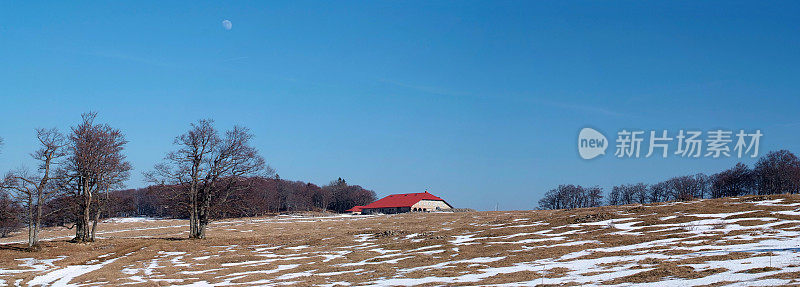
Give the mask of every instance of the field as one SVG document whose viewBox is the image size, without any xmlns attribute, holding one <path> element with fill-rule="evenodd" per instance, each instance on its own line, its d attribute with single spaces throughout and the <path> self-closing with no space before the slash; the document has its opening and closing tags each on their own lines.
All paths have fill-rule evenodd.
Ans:
<svg viewBox="0 0 800 287">
<path fill-rule="evenodd" d="M 186 222 L 181 220 L 113 219 L 101 224 L 100 241 L 90 244 L 68 244 L 71 231 L 60 228 L 45 230 L 44 252 L 25 252 L 20 249 L 24 234 L 0 240 L 0 285 L 98 286 L 103 285 L 176 286 L 278 285 L 301 286 L 447 286 L 474 285 L 531 286 L 535 285 L 712 286 L 800 285 L 800 196 L 761 196 L 572 210 L 433 213 L 367 216 L 317 215 L 232 219 L 212 223 L 208 240 L 186 240 Z"/>
</svg>

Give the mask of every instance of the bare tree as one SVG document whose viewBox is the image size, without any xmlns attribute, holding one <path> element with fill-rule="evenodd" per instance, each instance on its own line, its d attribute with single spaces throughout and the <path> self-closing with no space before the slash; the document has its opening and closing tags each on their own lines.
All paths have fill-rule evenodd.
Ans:
<svg viewBox="0 0 800 287">
<path fill-rule="evenodd" d="M 710 196 L 711 190 L 710 192 L 711 186 L 711 177 L 703 173 L 699 173 L 694 175 L 694 178 L 698 187 L 699 187 L 698 194 L 695 196 L 698 198 L 706 198 Z"/>
<path fill-rule="evenodd" d="M 37 137 L 42 147 L 30 155 L 39 162 L 38 173 L 35 174 L 24 168 L 8 173 L 5 177 L 3 187 L 13 190 L 14 199 L 25 209 L 25 217 L 28 230 L 28 248 L 34 249 L 39 247 L 39 232 L 42 224 L 43 208 L 47 200 L 54 196 L 59 189 L 52 184 L 52 180 L 57 180 L 63 178 L 62 176 L 54 176 L 56 166 L 60 164 L 59 160 L 66 155 L 65 149 L 67 142 L 64 136 L 56 129 L 37 129 Z"/>
<path fill-rule="evenodd" d="M 267 166 L 264 160 L 250 142 L 253 136 L 248 129 L 236 126 L 231 130 L 226 132 L 224 138 L 220 138 L 212 120 L 201 120 L 192 125 L 188 132 L 177 137 L 174 142 L 178 149 L 167 154 L 164 163 L 156 165 L 153 171 L 144 174 L 149 181 L 159 184 L 171 184 L 181 187 L 189 196 L 190 238 L 197 239 L 205 238 L 213 199 L 224 200 L 230 192 L 234 190 L 247 181 L 244 177 L 262 174 L 273 174 L 273 170 Z"/>
<path fill-rule="evenodd" d="M 76 236 L 72 241 L 77 242 L 90 242 L 95 240 L 96 227 L 99 220 L 99 214 L 104 209 L 104 204 L 100 204 L 100 196 L 107 193 L 110 189 L 121 187 L 123 181 L 127 179 L 132 168 L 123 153 L 124 147 L 127 142 L 121 131 L 104 124 L 95 124 L 96 113 L 87 113 L 82 115 L 82 123 L 72 129 L 70 151 L 70 156 L 66 167 L 70 175 L 74 180 L 71 186 L 75 196 L 80 199 L 78 211 L 76 215 Z M 92 209 L 96 212 L 92 221 Z"/>
<path fill-rule="evenodd" d="M 615 186 L 611 188 L 613 189 L 609 192 L 607 199 L 607 204 L 612 206 L 617 205 L 622 205 L 621 190 L 619 186 Z"/>
<path fill-rule="evenodd" d="M 331 200 L 327 208 L 328 208 L 336 212 L 343 212 L 355 206 L 366 205 L 376 200 L 376 193 L 371 190 L 365 189 L 361 186 L 348 184 L 345 180 L 340 177 L 337 179 L 330 182 L 327 186 L 323 187 L 331 197 L 330 198 Z"/>
<path fill-rule="evenodd" d="M 724 197 L 738 196 L 750 194 L 753 192 L 756 183 L 754 174 L 752 170 L 742 163 L 738 163 L 732 168 L 718 173 L 711 177 L 711 197 L 715 198 Z"/>
<path fill-rule="evenodd" d="M 672 201 L 671 188 L 668 182 L 663 181 L 658 183 L 650 185 L 649 190 L 649 194 L 648 198 L 651 203 Z"/>
<path fill-rule="evenodd" d="M 636 183 L 638 184 L 630 185 L 628 187 L 628 193 L 631 194 L 631 197 L 636 203 L 643 204 L 647 203 L 647 193 L 648 187 L 646 184 L 642 183 Z"/>
<path fill-rule="evenodd" d="M 704 184 L 697 176 L 679 176 L 667 180 L 667 184 L 669 192 L 669 200 L 688 201 L 697 198 L 702 198 L 705 189 Z"/>
<path fill-rule="evenodd" d="M 555 189 L 548 191 L 543 198 L 539 200 L 539 208 L 544 209 L 569 209 L 600 206 L 602 197 L 602 189 L 598 187 L 585 188 L 579 185 L 573 185 L 560 185 Z"/>
<path fill-rule="evenodd" d="M 642 204 L 647 203 L 648 199 L 647 194 L 647 186 L 643 183 L 636 184 L 625 184 L 612 187 L 612 189 L 608 196 L 608 203 L 611 205 L 622 205 L 629 204 L 638 203 Z"/>
<path fill-rule="evenodd" d="M 313 196 L 312 198 L 315 206 L 323 210 L 323 211 L 327 211 L 328 207 L 333 200 L 333 194 L 331 189 L 323 187 L 323 188 L 316 187 L 314 190 Z"/>
<path fill-rule="evenodd" d="M 771 151 L 759 159 L 754 168 L 754 171 L 757 183 L 757 190 L 759 194 L 767 194 L 796 193 L 800 192 L 800 159 L 788 150 Z"/>
<path fill-rule="evenodd" d="M 603 195 L 602 189 L 598 186 L 594 186 L 592 187 L 586 188 L 585 193 L 586 201 L 585 206 L 588 207 L 597 207 L 602 205 L 602 201 Z"/>
<path fill-rule="evenodd" d="M 11 199 L 9 195 L 3 190 L 0 190 L 0 238 L 4 238 L 21 226 L 19 219 L 19 214 L 22 213 L 21 209 L 17 203 Z"/>
</svg>

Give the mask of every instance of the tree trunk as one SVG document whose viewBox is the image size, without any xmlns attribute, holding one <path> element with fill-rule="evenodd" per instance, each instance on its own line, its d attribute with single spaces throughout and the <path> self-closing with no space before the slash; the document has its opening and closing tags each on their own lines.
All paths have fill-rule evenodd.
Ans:
<svg viewBox="0 0 800 287">
<path fill-rule="evenodd" d="M 198 239 L 204 239 L 206 236 L 206 228 L 209 222 L 209 216 L 211 197 L 211 187 L 203 187 L 200 192 L 197 196 L 197 215 L 196 224 L 197 224 L 195 232 L 191 238 Z"/>
<path fill-rule="evenodd" d="M 105 191 L 105 199 L 102 203 L 98 205 L 98 208 L 95 215 L 94 220 L 92 224 L 91 235 L 91 241 L 95 241 L 96 237 L 96 229 L 98 224 L 101 217 L 101 213 L 105 210 L 106 205 L 107 205 L 109 200 L 108 195 L 108 191 Z M 99 198 L 98 201 L 99 203 Z"/>
<path fill-rule="evenodd" d="M 84 211 L 84 219 L 83 221 L 88 228 L 91 217 L 91 209 L 93 196 L 91 192 L 88 192 L 86 198 L 86 208 Z M 91 241 L 91 239 L 89 236 L 89 232 L 90 232 L 89 228 L 84 229 L 84 238 L 85 238 L 89 239 L 86 241 Z"/>
<path fill-rule="evenodd" d="M 92 225 L 90 235 L 90 241 L 93 242 L 95 241 L 96 237 L 96 228 L 98 223 L 99 217 L 99 213 L 95 215 L 95 219 L 92 223 Z"/>
<path fill-rule="evenodd" d="M 82 220 L 80 218 L 79 214 L 76 213 L 75 224 L 76 235 L 72 242 L 83 242 L 82 236 L 84 227 L 83 224 Z"/>
<path fill-rule="evenodd" d="M 196 238 L 198 227 L 198 208 L 197 195 L 195 190 L 191 190 L 190 193 L 190 231 L 189 238 L 193 239 Z"/>
<path fill-rule="evenodd" d="M 41 228 L 42 210 L 43 201 L 41 189 L 37 194 L 38 199 L 37 200 L 37 208 L 35 218 L 35 222 L 33 236 L 33 245 L 31 246 L 38 246 L 39 244 L 39 232 Z"/>
<path fill-rule="evenodd" d="M 201 206 L 198 226 L 197 239 L 205 239 L 206 235 L 206 228 L 209 222 L 210 199 L 211 198 L 206 198 Z M 211 196 L 206 196 L 209 197 Z"/>
<path fill-rule="evenodd" d="M 34 235 L 35 225 L 35 220 L 33 200 L 33 195 L 29 193 L 28 198 L 28 204 L 27 217 L 28 223 L 27 221 L 28 229 L 28 248 L 30 249 L 35 246 L 35 239 Z"/>
<path fill-rule="evenodd" d="M 82 191 L 81 195 L 83 201 L 81 206 L 82 210 L 81 211 L 76 218 L 76 236 L 72 241 L 80 243 L 85 242 L 90 242 L 91 240 L 89 232 L 90 232 L 90 228 L 89 223 L 91 218 L 90 213 L 92 195 L 88 181 L 85 179 L 81 179 L 82 183 Z"/>
<path fill-rule="evenodd" d="M 99 222 L 101 209 L 103 207 L 99 207 L 95 214 L 94 219 L 92 222 L 92 225 L 90 233 L 90 241 L 94 242 L 96 238 L 96 231 L 98 223 Z"/>
</svg>

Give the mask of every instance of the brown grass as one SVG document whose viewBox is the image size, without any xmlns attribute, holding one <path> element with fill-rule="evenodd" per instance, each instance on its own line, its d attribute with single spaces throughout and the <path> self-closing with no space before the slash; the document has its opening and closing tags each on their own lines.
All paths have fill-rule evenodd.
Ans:
<svg viewBox="0 0 800 287">
<path fill-rule="evenodd" d="M 775 267 L 760 267 L 758 268 L 753 268 L 736 272 L 739 273 L 751 273 L 749 274 L 758 273 L 769 272 L 774 271 L 778 271 L 782 269 Z"/>
<path fill-rule="evenodd" d="M 698 201 L 681 204 L 638 205 L 551 211 L 468 212 L 452 213 L 419 213 L 385 216 L 346 218 L 292 218 L 283 216 L 224 220 L 212 223 L 207 240 L 186 240 L 186 222 L 179 220 L 100 224 L 101 240 L 88 244 L 74 244 L 66 241 L 74 230 L 50 228 L 43 232 L 43 237 L 56 239 L 43 242 L 43 250 L 39 252 L 23 252 L 23 245 L 6 242 L 24 240 L 24 234 L 17 233 L 0 241 L 0 270 L 24 270 L 22 257 L 43 260 L 67 256 L 49 269 L 74 265 L 95 264 L 114 258 L 118 260 L 72 281 L 101 285 L 133 284 L 143 286 L 172 285 L 203 281 L 218 283 L 226 281 L 243 284 L 260 280 L 304 286 L 344 281 L 356 284 L 394 278 L 454 277 L 479 274 L 488 268 L 506 267 L 545 260 L 560 262 L 559 257 L 591 249 L 624 246 L 661 240 L 675 240 L 669 244 L 612 252 L 594 251 L 568 260 L 586 260 L 610 257 L 616 258 L 589 270 L 541 267 L 491 275 L 474 282 L 426 283 L 422 285 L 480 285 L 525 282 L 540 279 L 544 268 L 545 284 L 581 285 L 564 278 L 605 274 L 614 276 L 613 270 L 625 267 L 642 271 L 632 275 L 596 283 L 610 284 L 656 282 L 670 278 L 699 278 L 726 271 L 720 268 L 697 270 L 688 265 L 719 261 L 736 260 L 769 254 L 736 252 L 714 255 L 695 254 L 696 250 L 677 249 L 695 246 L 721 246 L 754 242 L 758 240 L 732 240 L 735 235 L 768 235 L 797 227 L 799 223 L 785 223 L 766 229 L 758 227 L 766 221 L 751 219 L 758 217 L 798 220 L 800 217 L 777 215 L 773 211 L 790 210 L 797 207 L 759 206 L 757 211 L 753 204 L 766 199 L 760 197 Z M 725 213 L 756 210 L 756 211 L 728 217 L 749 230 L 723 232 L 724 225 L 714 226 L 698 235 L 692 223 L 703 218 L 687 215 L 694 213 Z M 619 223 L 607 226 L 586 224 L 607 220 L 636 217 L 621 223 L 637 221 L 635 235 L 620 233 Z M 26 282 L 44 273 L 40 272 L 0 273 L 0 280 Z M 636 261 L 623 259 L 629 255 L 655 254 L 676 258 L 668 260 L 649 258 Z M 452 243 L 456 236 L 472 235 L 475 240 L 458 245 Z M 800 202 L 800 196 L 770 196 L 771 199 L 784 198 L 785 203 Z M 771 275 L 778 279 L 793 279 L 796 273 L 787 272 Z M 452 262 L 478 258 L 503 258 L 499 260 L 456 263 Z M 780 270 L 767 267 L 743 271 L 749 274 Z M 146 282 L 138 282 L 122 270 L 136 271 Z M 356 236 L 363 234 L 367 241 L 356 243 Z M 158 268 L 143 272 L 153 262 L 157 262 Z M 574 241 L 587 241 L 581 244 L 557 246 Z M 162 251 L 186 253 L 179 255 L 165 255 Z M 183 279 L 179 282 L 157 281 L 163 279 Z M 660 218 L 674 215 L 678 217 L 665 220 Z M 521 244 L 526 240 L 541 240 Z M 309 246 L 301 249 L 291 249 L 299 246 Z M 244 264 L 253 260 L 261 263 Z M 297 277 L 277 279 L 289 275 Z"/>
<path fill-rule="evenodd" d="M 663 262 L 652 270 L 644 271 L 631 275 L 605 282 L 605 284 L 638 283 L 656 282 L 661 281 L 666 278 L 683 278 L 688 279 L 699 278 L 718 273 L 723 272 L 728 270 L 722 268 L 701 270 L 699 271 L 690 266 L 679 265 L 673 262 Z"/>
</svg>

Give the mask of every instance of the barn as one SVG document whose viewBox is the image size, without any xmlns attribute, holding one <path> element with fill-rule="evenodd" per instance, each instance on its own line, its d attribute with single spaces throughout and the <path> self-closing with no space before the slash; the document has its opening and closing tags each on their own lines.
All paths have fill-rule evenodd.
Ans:
<svg viewBox="0 0 800 287">
<path fill-rule="evenodd" d="M 424 212 L 453 209 L 453 207 L 444 200 L 426 191 L 423 193 L 418 193 L 398 194 L 390 195 L 379 200 L 364 206 L 356 206 L 347 211 L 356 214 L 371 214 L 378 213 L 389 214 L 411 212 Z"/>
<path fill-rule="evenodd" d="M 353 214 L 362 214 L 362 210 L 364 206 L 354 206 L 354 207 L 345 211 Z"/>
</svg>

